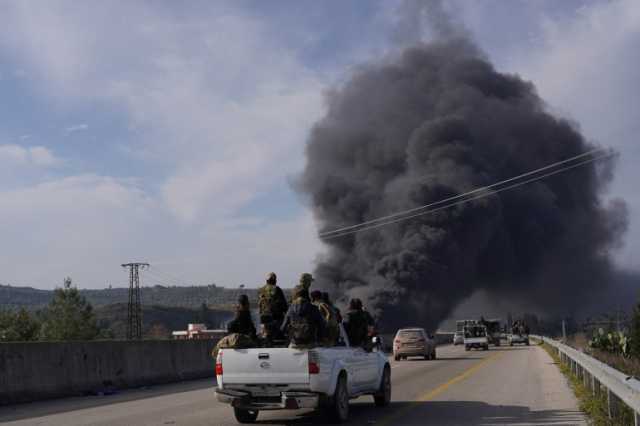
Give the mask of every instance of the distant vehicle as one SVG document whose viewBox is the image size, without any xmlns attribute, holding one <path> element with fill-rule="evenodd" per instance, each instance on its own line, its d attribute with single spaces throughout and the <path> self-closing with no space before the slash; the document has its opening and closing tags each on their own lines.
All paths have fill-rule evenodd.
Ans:
<svg viewBox="0 0 640 426">
<path fill-rule="evenodd" d="M 468 351 L 472 348 L 480 348 L 484 350 L 489 350 L 489 343 L 487 335 L 487 330 L 486 326 L 480 325 L 467 325 L 464 329 L 464 340 L 465 350 Z"/>
<path fill-rule="evenodd" d="M 308 408 L 321 408 L 337 422 L 347 422 L 349 413 L 349 400 L 365 395 L 372 395 L 376 406 L 387 406 L 391 397 L 391 372 L 388 358 L 380 348 L 378 337 L 373 337 L 374 350 L 369 352 L 360 347 L 350 347 L 344 329 L 340 325 L 340 337 L 338 345 L 331 347 L 318 347 L 310 349 L 297 349 L 285 347 L 240 349 L 220 349 L 216 359 L 215 370 L 217 381 L 216 398 L 221 402 L 230 404 L 233 408 L 236 420 L 241 423 L 254 423 L 262 410 L 284 410 Z"/>
<path fill-rule="evenodd" d="M 485 325 L 487 326 L 487 330 L 489 343 L 496 346 L 500 346 L 502 333 L 501 332 L 501 319 L 489 319 L 485 321 Z"/>
<path fill-rule="evenodd" d="M 510 334 L 507 339 L 507 343 L 511 346 L 515 344 L 523 344 L 529 346 L 529 338 L 528 334 Z"/>
<path fill-rule="evenodd" d="M 458 332 L 457 330 L 454 334 L 453 340 L 453 344 L 455 345 L 464 344 L 464 332 L 462 331 Z"/>
<path fill-rule="evenodd" d="M 423 328 L 408 328 L 398 330 L 393 342 L 393 354 L 395 360 L 406 359 L 410 356 L 420 356 L 427 360 L 432 359 L 436 359 L 436 343 L 433 335 L 427 334 Z"/>
<path fill-rule="evenodd" d="M 510 346 L 512 346 L 515 344 L 522 344 L 529 345 L 529 327 L 522 321 L 517 321 L 512 327 L 511 333 L 508 338 L 507 341 Z"/>
</svg>

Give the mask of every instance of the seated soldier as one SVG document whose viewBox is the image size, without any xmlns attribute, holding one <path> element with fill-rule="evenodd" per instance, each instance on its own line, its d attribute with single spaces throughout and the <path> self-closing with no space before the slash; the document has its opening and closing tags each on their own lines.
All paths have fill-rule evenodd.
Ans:
<svg viewBox="0 0 640 426">
<path fill-rule="evenodd" d="M 321 337 L 325 335 L 325 330 L 324 319 L 316 306 L 312 304 L 308 298 L 308 292 L 302 287 L 296 287 L 294 290 L 293 299 L 286 314 L 281 330 L 288 335 L 291 347 L 312 347 L 317 346 Z"/>
<path fill-rule="evenodd" d="M 321 291 L 313 290 L 310 295 L 312 303 L 317 307 L 324 319 L 325 323 L 325 335 L 320 337 L 325 346 L 334 346 L 338 340 L 339 334 L 339 329 L 337 317 L 337 314 L 333 308 L 323 300 Z"/>
<path fill-rule="evenodd" d="M 349 340 L 351 346 L 355 347 L 359 346 L 365 348 L 367 347 L 368 324 L 368 320 L 360 307 L 358 299 L 350 299 L 349 308 L 343 321 Z"/>
<path fill-rule="evenodd" d="M 250 306 L 248 296 L 243 294 L 239 296 L 238 302 L 236 306 L 235 317 L 233 320 L 228 323 L 227 330 L 228 334 L 237 333 L 246 335 L 255 340 L 256 338 L 256 329 L 251 317 Z"/>
<path fill-rule="evenodd" d="M 330 299 L 329 294 L 328 292 L 323 292 L 322 295 L 322 300 L 330 307 L 336 312 L 337 319 L 338 323 L 342 323 L 342 318 L 341 313 L 339 308 L 334 305 Z"/>
</svg>

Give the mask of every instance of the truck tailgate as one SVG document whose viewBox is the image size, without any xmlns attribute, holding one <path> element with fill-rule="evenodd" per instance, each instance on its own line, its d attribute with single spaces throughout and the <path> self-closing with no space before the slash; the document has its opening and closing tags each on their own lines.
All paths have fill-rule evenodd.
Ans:
<svg viewBox="0 0 640 426">
<path fill-rule="evenodd" d="M 309 383 L 308 351 L 285 348 L 256 348 L 254 349 L 221 349 L 222 355 L 223 380 L 225 385 L 230 384 L 304 384 Z"/>
</svg>

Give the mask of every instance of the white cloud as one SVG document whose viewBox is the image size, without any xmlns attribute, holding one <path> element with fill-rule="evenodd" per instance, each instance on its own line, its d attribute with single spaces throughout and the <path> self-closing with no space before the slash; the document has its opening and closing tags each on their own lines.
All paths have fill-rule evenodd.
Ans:
<svg viewBox="0 0 640 426">
<path fill-rule="evenodd" d="M 246 284 L 252 287 L 259 285 L 268 271 L 275 269 L 284 285 L 293 285 L 300 273 L 311 268 L 311 262 L 320 248 L 310 214 L 306 213 L 287 221 L 266 222 L 260 218 L 230 227 L 228 223 L 213 223 L 204 227 L 180 227 L 171 215 L 163 213 L 162 205 L 134 182 L 93 175 L 82 175 L 50 181 L 19 190 L 0 191 L 0 232 L 5 242 L 0 249 L 1 282 L 19 285 L 35 285 L 51 288 L 69 274 L 80 287 L 103 287 L 108 284 L 124 285 L 127 278 L 119 264 L 129 261 L 149 261 L 154 268 L 183 279 L 181 283 L 173 281 L 169 284 L 207 284 L 213 282 L 224 285 Z M 154 276 L 143 277 L 143 284 L 155 285 Z M 32 267 L 23 267 L 26 258 Z"/>
<path fill-rule="evenodd" d="M 172 170 L 162 184 L 165 203 L 178 217 L 186 221 L 198 220 L 205 210 L 209 216 L 212 210 L 227 214 L 298 168 L 306 133 L 312 122 L 322 112 L 323 81 L 296 59 L 294 53 L 277 44 L 269 29 L 261 22 L 222 4 L 205 8 L 198 13 L 186 13 L 178 22 L 169 9 L 133 3 L 122 4 L 116 7 L 109 3 L 81 4 L 60 2 L 37 6 L 22 2 L 12 3 L 5 20 L 5 42 L 30 64 L 46 92 L 67 102 L 103 100 L 125 108 L 132 125 L 141 132 L 137 143 L 144 146 L 134 151 L 147 153 L 149 160 L 171 165 Z"/>
<path fill-rule="evenodd" d="M 38 96 L 47 96 L 58 109 L 90 106 L 93 112 L 102 106 L 128 118 L 128 128 L 136 131 L 124 147 L 119 138 L 117 151 L 137 156 L 144 176 L 146 167 L 164 171 L 159 180 L 145 181 L 145 188 L 105 176 L 85 175 L 47 182 L 17 190 L 0 192 L 0 225 L 17 248 L 0 248 L 0 279 L 41 286 L 59 282 L 61 276 L 70 275 L 82 286 L 101 286 L 108 280 L 117 284 L 122 272 L 118 265 L 127 260 L 147 260 L 172 267 L 168 272 L 196 283 L 206 282 L 260 284 L 266 271 L 277 270 L 284 281 L 293 284 L 296 275 L 310 268 L 318 248 L 313 222 L 307 213 L 289 220 L 249 218 L 262 225 L 244 229 L 235 225 L 248 219 L 237 216 L 238 208 L 277 185 L 285 185 L 286 177 L 301 167 L 304 142 L 309 126 L 322 113 L 324 80 L 298 61 L 294 53 L 280 45 L 264 22 L 238 12 L 233 4 L 213 3 L 191 12 L 185 9 L 178 20 L 169 6 L 126 2 L 115 5 L 107 2 L 83 3 L 60 1 L 36 5 L 18 1 L 6 4 L 0 18 L 0 48 L 13 52 Z M 26 258 L 38 267 L 26 271 L 11 271 L 12 264 L 23 264 Z M 27 153 L 33 161 L 47 162 L 45 152 Z M 66 128 L 67 133 L 86 129 L 82 123 Z M 9 230 L 29 229 L 26 236 Z"/>
<path fill-rule="evenodd" d="M 86 124 L 82 123 L 83 124 L 77 124 L 69 126 L 65 129 L 65 132 L 68 133 L 72 133 L 86 130 L 90 127 Z"/>
<path fill-rule="evenodd" d="M 0 162 L 7 164 L 25 164 L 28 160 L 28 150 L 18 145 L 12 144 L 7 144 L 5 145 L 0 145 Z"/>
<path fill-rule="evenodd" d="M 10 168 L 20 166 L 31 165 L 41 167 L 48 167 L 53 166 L 61 162 L 49 149 L 43 146 L 24 147 L 16 144 L 7 144 L 3 145 L 0 145 L 0 165 L 2 165 L 6 168 Z"/>
</svg>

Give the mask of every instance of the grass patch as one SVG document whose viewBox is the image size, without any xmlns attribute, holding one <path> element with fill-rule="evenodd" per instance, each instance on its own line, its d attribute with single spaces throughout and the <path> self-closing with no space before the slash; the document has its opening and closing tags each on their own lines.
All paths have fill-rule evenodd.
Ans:
<svg viewBox="0 0 640 426">
<path fill-rule="evenodd" d="M 617 412 L 613 419 L 609 418 L 608 414 L 606 393 L 601 391 L 599 395 L 593 395 L 592 391 L 583 384 L 582 380 L 572 373 L 570 367 L 562 363 L 554 348 L 543 342 L 542 346 L 554 360 L 563 374 L 567 377 L 568 381 L 578 400 L 580 409 L 588 416 L 589 423 L 596 426 L 626 426 L 634 424 L 633 411 L 622 402 L 617 405 Z"/>
</svg>

